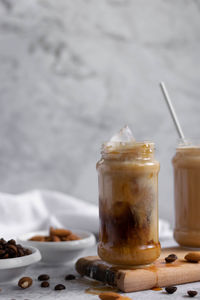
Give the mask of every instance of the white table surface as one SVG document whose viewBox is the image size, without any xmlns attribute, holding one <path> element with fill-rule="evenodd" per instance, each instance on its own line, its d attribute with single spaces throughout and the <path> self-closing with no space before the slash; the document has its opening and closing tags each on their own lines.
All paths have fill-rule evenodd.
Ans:
<svg viewBox="0 0 200 300">
<path fill-rule="evenodd" d="M 90 281 L 85 278 L 80 278 L 78 275 L 78 279 L 71 281 L 64 281 L 64 276 L 70 273 L 77 275 L 74 269 L 74 265 L 64 266 L 60 267 L 46 266 L 40 263 L 28 268 L 23 276 L 29 276 L 33 278 L 33 285 L 29 288 L 24 290 L 20 289 L 17 285 L 17 281 L 0 285 L 1 290 L 0 295 L 0 299 L 11 300 L 17 300 L 21 299 L 25 300 L 40 299 L 70 299 L 74 300 L 99 299 L 97 295 L 86 294 L 85 291 L 87 288 L 91 287 Z M 193 289 L 198 291 L 199 293 L 194 299 L 200 299 L 200 286 L 199 282 L 187 284 L 178 286 L 177 292 L 172 295 L 166 294 L 164 290 L 160 291 L 155 291 L 149 290 L 140 292 L 128 293 L 127 295 L 134 300 L 147 300 L 154 299 L 152 300 L 161 299 L 166 300 L 170 297 L 174 299 L 178 299 L 185 298 L 187 291 Z M 50 275 L 50 288 L 40 288 L 40 282 L 36 279 L 39 275 L 45 273 Z M 167 247 L 177 245 L 173 240 L 168 240 L 163 242 L 162 243 L 162 247 Z M 54 290 L 54 286 L 59 283 L 66 285 L 66 290 L 56 291 Z M 96 247 L 95 247 L 84 253 L 84 255 L 96 255 Z"/>
</svg>

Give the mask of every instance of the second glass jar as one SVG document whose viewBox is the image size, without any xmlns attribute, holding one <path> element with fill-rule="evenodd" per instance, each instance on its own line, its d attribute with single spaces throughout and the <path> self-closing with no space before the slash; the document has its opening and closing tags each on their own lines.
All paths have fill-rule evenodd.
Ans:
<svg viewBox="0 0 200 300">
<path fill-rule="evenodd" d="M 105 261 L 117 265 L 142 265 L 151 263 L 159 257 L 160 253 L 160 246 L 158 238 L 158 182 L 159 162 L 154 159 L 154 144 L 149 142 L 142 143 L 133 143 L 133 145 L 124 145 L 120 148 L 113 150 L 104 145 L 102 152 L 102 158 L 97 164 L 99 187 L 99 208 L 100 226 L 98 250 L 98 255 Z"/>
<path fill-rule="evenodd" d="M 200 145 L 193 143 L 195 144 L 183 145 L 179 145 L 176 150 L 176 153 L 172 160 L 174 169 L 174 183 L 175 217 L 175 221 L 174 238 L 181 246 L 194 247 L 200 248 Z"/>
</svg>

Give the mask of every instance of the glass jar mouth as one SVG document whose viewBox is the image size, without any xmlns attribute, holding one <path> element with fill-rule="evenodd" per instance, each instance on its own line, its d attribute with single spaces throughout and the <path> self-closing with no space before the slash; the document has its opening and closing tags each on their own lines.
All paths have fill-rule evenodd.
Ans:
<svg viewBox="0 0 200 300">
<path fill-rule="evenodd" d="M 101 151 L 102 157 L 117 157 L 121 156 L 126 157 L 124 156 L 147 157 L 152 157 L 154 153 L 154 143 L 149 141 L 146 141 L 142 142 L 133 142 L 129 143 L 125 142 L 107 142 L 102 145 L 102 147 Z"/>
<path fill-rule="evenodd" d="M 196 139 L 192 138 L 194 139 L 185 139 L 185 141 L 184 141 L 180 139 L 178 141 L 178 147 L 177 145 L 176 149 L 181 151 L 182 150 L 188 150 L 193 149 L 200 150 L 200 139 Z"/>
</svg>

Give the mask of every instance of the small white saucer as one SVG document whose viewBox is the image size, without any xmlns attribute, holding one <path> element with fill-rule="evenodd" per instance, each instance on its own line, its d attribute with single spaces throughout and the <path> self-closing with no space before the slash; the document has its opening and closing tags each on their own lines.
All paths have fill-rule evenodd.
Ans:
<svg viewBox="0 0 200 300">
<path fill-rule="evenodd" d="M 20 277 L 28 266 L 32 264 L 36 263 L 41 260 L 41 255 L 38 249 L 37 249 L 33 247 L 25 247 L 31 250 L 32 254 L 20 257 L 4 259 L 0 259 L 0 282 L 8 282 Z"/>
<path fill-rule="evenodd" d="M 95 236 L 90 232 L 79 230 L 71 229 L 73 233 L 74 233 L 81 237 L 81 239 L 72 241 L 52 242 L 46 242 L 30 241 L 29 239 L 34 236 L 39 235 L 49 235 L 48 231 L 40 231 L 28 233 L 21 236 L 17 238 L 18 242 L 26 246 L 33 246 L 39 249 L 41 253 L 42 257 L 42 262 L 47 264 L 56 265 L 62 265 L 73 261 L 87 248 L 94 246 L 96 241 Z"/>
</svg>

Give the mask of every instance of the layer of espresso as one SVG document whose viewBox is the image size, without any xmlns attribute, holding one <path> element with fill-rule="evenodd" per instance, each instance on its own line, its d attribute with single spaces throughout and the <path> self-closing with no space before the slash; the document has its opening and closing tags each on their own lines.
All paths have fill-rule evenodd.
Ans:
<svg viewBox="0 0 200 300">
<path fill-rule="evenodd" d="M 157 174 L 153 172 L 149 174 L 140 174 L 140 177 L 134 175 L 133 172 L 124 172 L 123 174 L 114 172 L 107 172 L 100 176 L 99 181 L 100 190 L 104 192 L 100 192 L 99 207 L 100 222 L 101 226 L 100 235 L 102 242 L 108 243 L 112 246 L 121 245 L 128 242 L 134 245 L 142 245 L 154 242 L 158 243 L 157 224 Z"/>
</svg>

